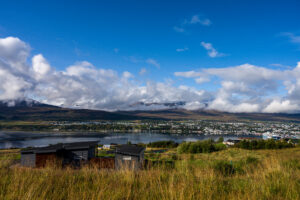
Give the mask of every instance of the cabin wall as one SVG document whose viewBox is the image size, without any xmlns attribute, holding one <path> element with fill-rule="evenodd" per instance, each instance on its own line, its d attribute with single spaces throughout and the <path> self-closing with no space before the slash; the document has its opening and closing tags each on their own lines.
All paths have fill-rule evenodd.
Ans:
<svg viewBox="0 0 300 200">
<path fill-rule="evenodd" d="M 21 153 L 21 165 L 25 167 L 35 167 L 36 165 L 36 154 L 34 153 Z"/>
<path fill-rule="evenodd" d="M 89 156 L 88 158 L 89 153 L 87 148 L 86 150 L 73 150 L 71 151 L 75 157 L 77 157 L 81 159 L 82 160 L 88 160 Z"/>
<path fill-rule="evenodd" d="M 59 162 L 59 158 L 58 158 L 56 153 L 37 153 L 36 156 L 36 161 L 35 163 L 36 167 L 41 168 L 39 167 L 44 167 L 48 165 L 53 165 L 51 166 L 55 165 L 60 164 Z"/>
<path fill-rule="evenodd" d="M 132 170 L 136 170 L 140 169 L 142 165 L 141 164 L 139 157 L 137 156 L 128 155 L 116 154 L 115 157 L 115 167 L 117 170 L 124 169 Z"/>
<path fill-rule="evenodd" d="M 88 151 L 88 158 L 90 159 L 95 157 L 95 154 L 96 148 L 90 148 Z"/>
<path fill-rule="evenodd" d="M 90 161 L 91 166 L 98 168 L 113 169 L 115 169 L 115 158 L 99 157 L 101 158 L 92 158 Z"/>
</svg>

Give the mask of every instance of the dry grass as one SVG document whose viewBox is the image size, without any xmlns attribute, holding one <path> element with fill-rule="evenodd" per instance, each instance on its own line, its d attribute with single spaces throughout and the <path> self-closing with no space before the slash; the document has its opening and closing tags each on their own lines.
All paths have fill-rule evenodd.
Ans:
<svg viewBox="0 0 300 200">
<path fill-rule="evenodd" d="M 292 148 L 294 149 L 252 151 L 236 149 L 230 149 L 223 151 L 208 154 L 184 155 L 180 155 L 178 160 L 174 169 L 167 168 L 144 170 L 138 172 L 105 170 L 100 170 L 93 168 L 85 167 L 79 170 L 67 169 L 59 169 L 51 167 L 40 169 L 35 169 L 16 167 L 11 167 L 12 159 L 1 159 L 0 170 L 0 199 L 53 199 L 57 200 L 64 199 L 86 199 L 90 200 L 95 199 L 187 199 L 288 199 L 300 199 L 300 148 Z M 236 171 L 232 174 L 225 174 L 216 170 L 215 167 L 219 161 L 229 162 L 233 165 Z"/>
</svg>

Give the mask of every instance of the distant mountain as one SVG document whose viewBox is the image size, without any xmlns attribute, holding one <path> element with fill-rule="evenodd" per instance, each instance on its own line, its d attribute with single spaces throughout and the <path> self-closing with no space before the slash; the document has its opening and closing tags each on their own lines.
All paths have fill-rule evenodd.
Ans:
<svg viewBox="0 0 300 200">
<path fill-rule="evenodd" d="M 184 109 L 185 105 L 186 107 L 186 102 L 184 101 L 176 101 L 172 102 L 165 102 L 161 103 L 157 102 L 138 102 L 133 104 L 129 106 L 131 109 L 132 110 L 158 110 L 175 109 Z M 207 102 L 203 102 L 203 108 L 207 108 L 208 104 Z"/>
<path fill-rule="evenodd" d="M 176 120 L 201 120 L 224 121 L 262 121 L 295 122 L 300 123 L 300 114 L 295 114 L 273 113 L 275 114 L 269 113 L 234 113 L 222 112 L 214 110 L 206 110 L 202 109 L 198 110 L 173 109 L 172 109 L 165 109 L 165 110 L 137 111 L 133 111 L 119 112 L 126 115 L 141 117 L 144 117 L 153 119 Z"/>
<path fill-rule="evenodd" d="M 42 103 L 32 100 L 19 100 L 21 101 L 7 102 L 0 101 L 0 120 L 4 120 L 45 121 L 77 121 L 100 120 L 201 120 L 224 121 L 259 121 L 300 122 L 300 114 L 279 114 L 257 113 L 234 113 L 222 112 L 214 110 L 208 110 L 204 109 L 200 110 L 187 110 L 175 107 L 177 106 L 184 105 L 185 102 L 167 103 L 162 106 L 168 106 L 172 109 L 147 110 L 125 111 L 110 112 L 98 110 L 78 109 L 63 108 Z M 159 105 L 162 104 L 152 103 L 154 104 L 140 104 L 144 106 Z"/>
<path fill-rule="evenodd" d="M 130 120 L 143 118 L 138 116 L 129 116 L 125 114 L 102 111 L 98 110 L 76 109 L 63 108 L 46 104 L 31 100 L 19 100 L 21 101 L 10 102 L 6 102 L 0 101 L 0 120 L 9 120 L 40 121 L 76 121 L 83 120 L 81 121 L 90 120 Z"/>
<path fill-rule="evenodd" d="M 131 110 L 155 110 L 170 109 L 174 109 L 181 108 L 186 105 L 186 102 L 182 101 L 178 101 L 176 102 L 166 102 L 162 103 L 156 102 L 148 102 L 150 103 L 144 102 L 137 102 L 129 106 Z"/>
</svg>

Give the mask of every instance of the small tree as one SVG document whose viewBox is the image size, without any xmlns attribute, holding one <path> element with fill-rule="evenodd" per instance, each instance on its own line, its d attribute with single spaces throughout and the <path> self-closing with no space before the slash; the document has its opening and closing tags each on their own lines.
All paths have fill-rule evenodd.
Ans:
<svg viewBox="0 0 300 200">
<path fill-rule="evenodd" d="M 219 137 L 217 142 L 219 143 L 223 143 L 224 139 L 223 137 Z"/>
</svg>

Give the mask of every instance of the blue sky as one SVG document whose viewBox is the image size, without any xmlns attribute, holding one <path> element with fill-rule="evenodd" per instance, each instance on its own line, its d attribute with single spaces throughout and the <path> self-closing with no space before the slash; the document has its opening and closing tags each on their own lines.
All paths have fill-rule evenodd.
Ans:
<svg viewBox="0 0 300 200">
<path fill-rule="evenodd" d="M 69 66 L 79 61 L 88 61 L 98 68 L 111 69 L 121 73 L 126 70 L 134 75 L 139 82 L 148 80 L 160 82 L 171 80 L 175 86 L 185 85 L 209 91 L 213 91 L 220 88 L 219 77 L 210 77 L 211 82 L 196 83 L 194 79 L 174 76 L 174 72 L 197 71 L 213 68 L 224 68 L 249 63 L 255 66 L 262 66 L 267 69 L 284 70 L 295 67 L 299 60 L 300 50 L 300 1 L 295 0 L 277 1 L 223 1 L 219 0 L 203 1 L 166 1 L 113 1 L 56 1 L 2 1 L 0 8 L 0 38 L 11 36 L 20 38 L 31 46 L 31 55 L 42 53 L 55 70 L 64 70 Z M 213 56 L 207 55 L 211 51 L 204 48 L 204 44 L 210 44 L 217 53 Z M 141 76 L 139 72 L 144 68 L 147 72 Z M 280 86 L 278 90 L 280 95 L 283 86 Z"/>
<path fill-rule="evenodd" d="M 287 37 L 279 36 L 283 32 L 300 32 L 300 1 L 67 1 L 63 3 L 59 1 L 5 1 L 1 3 L 0 14 L 1 36 L 16 36 L 29 43 L 33 49 L 33 53 L 41 52 L 56 68 L 63 68 L 79 60 L 88 60 L 96 66 L 138 72 L 142 66 L 154 72 L 160 72 L 171 76 L 173 71 L 188 70 L 204 67 L 224 67 L 248 63 L 265 66 L 275 63 L 294 66 L 299 58 L 299 46 L 290 43 Z M 203 26 L 199 24 L 185 26 L 186 33 L 177 33 L 173 28 L 180 25 L 185 19 L 189 19 L 194 15 L 199 15 L 212 21 L 212 25 L 208 26 Z M 210 58 L 200 44 L 201 41 L 212 43 L 217 50 L 229 55 L 219 58 Z M 123 58 L 132 56 L 144 60 L 151 57 L 161 64 L 160 71 L 143 63 L 133 63 Z M 183 52 L 176 52 L 177 49 L 186 47 L 190 50 Z M 114 53 L 114 49 L 119 49 L 118 53 Z"/>
</svg>

